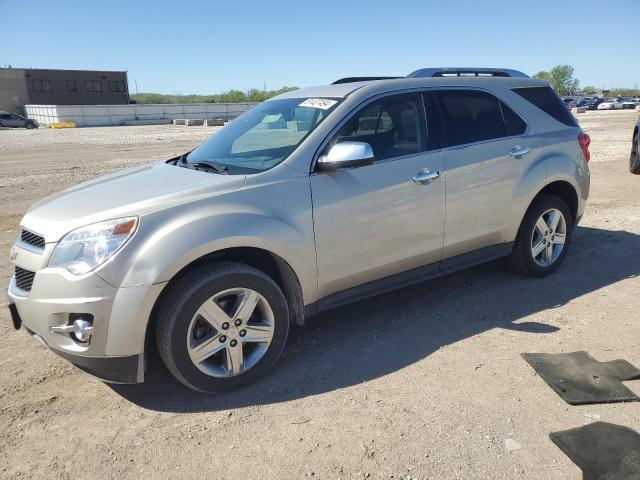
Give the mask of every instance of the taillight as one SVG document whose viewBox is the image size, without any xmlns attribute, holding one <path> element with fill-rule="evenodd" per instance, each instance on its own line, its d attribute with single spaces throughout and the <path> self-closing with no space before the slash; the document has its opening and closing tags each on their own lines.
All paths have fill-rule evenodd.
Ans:
<svg viewBox="0 0 640 480">
<path fill-rule="evenodd" d="M 589 146 L 590 146 L 591 139 L 589 135 L 581 131 L 578 136 L 578 141 L 583 153 L 586 162 L 589 162 L 590 158 Z"/>
</svg>

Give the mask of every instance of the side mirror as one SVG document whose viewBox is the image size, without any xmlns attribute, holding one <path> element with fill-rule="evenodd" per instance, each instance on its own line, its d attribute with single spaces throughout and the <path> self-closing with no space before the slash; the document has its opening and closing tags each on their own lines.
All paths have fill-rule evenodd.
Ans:
<svg viewBox="0 0 640 480">
<path fill-rule="evenodd" d="M 343 168 L 349 168 L 372 164 L 375 157 L 372 148 L 368 143 L 351 141 L 346 141 L 337 144 L 332 147 L 328 153 L 320 156 L 317 163 L 317 169 L 320 171 L 334 171 Z"/>
</svg>

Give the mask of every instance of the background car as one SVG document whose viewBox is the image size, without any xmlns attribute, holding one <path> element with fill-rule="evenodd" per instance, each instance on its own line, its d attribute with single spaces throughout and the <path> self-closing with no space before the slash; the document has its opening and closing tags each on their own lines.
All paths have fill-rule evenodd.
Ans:
<svg viewBox="0 0 640 480">
<path fill-rule="evenodd" d="M 622 108 L 625 109 L 634 109 L 638 103 L 633 99 L 627 99 L 622 102 Z"/>
<path fill-rule="evenodd" d="M 0 126 L 3 127 L 24 128 L 29 129 L 38 128 L 38 123 L 35 119 L 26 118 L 14 113 L 0 112 Z"/>
<path fill-rule="evenodd" d="M 622 101 L 616 98 L 612 99 L 608 99 L 600 104 L 597 108 L 599 110 L 609 110 L 622 109 Z"/>
<path fill-rule="evenodd" d="M 589 109 L 592 110 L 597 110 L 598 106 L 605 101 L 601 98 L 594 98 L 590 100 Z"/>
</svg>

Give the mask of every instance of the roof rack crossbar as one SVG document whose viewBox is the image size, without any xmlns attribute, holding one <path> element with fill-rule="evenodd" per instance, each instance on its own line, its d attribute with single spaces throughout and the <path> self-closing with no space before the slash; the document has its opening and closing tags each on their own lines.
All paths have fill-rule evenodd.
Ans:
<svg viewBox="0 0 640 480">
<path fill-rule="evenodd" d="M 365 81 L 384 80 L 403 78 L 404 77 L 386 76 L 378 76 L 374 77 L 349 77 L 341 78 L 333 82 L 332 84 L 337 84 L 352 83 Z"/>
<path fill-rule="evenodd" d="M 483 76 L 506 77 L 514 77 L 529 78 L 528 75 L 516 70 L 511 69 L 489 68 L 455 67 L 441 67 L 437 68 L 425 68 L 414 71 L 407 76 L 409 78 L 436 77 L 457 76 Z"/>
</svg>

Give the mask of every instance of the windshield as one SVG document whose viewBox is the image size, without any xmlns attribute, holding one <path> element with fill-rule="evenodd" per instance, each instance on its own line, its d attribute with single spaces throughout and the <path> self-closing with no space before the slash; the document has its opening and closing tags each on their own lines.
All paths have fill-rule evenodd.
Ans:
<svg viewBox="0 0 640 480">
<path fill-rule="evenodd" d="M 272 168 L 290 155 L 310 132 L 321 123 L 338 104 L 340 99 L 316 98 L 294 98 L 266 101 L 256 106 L 230 123 L 186 156 L 186 163 L 211 162 L 227 168 L 230 174 L 256 173 Z"/>
</svg>

